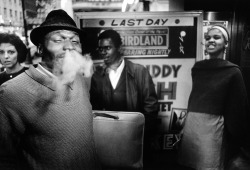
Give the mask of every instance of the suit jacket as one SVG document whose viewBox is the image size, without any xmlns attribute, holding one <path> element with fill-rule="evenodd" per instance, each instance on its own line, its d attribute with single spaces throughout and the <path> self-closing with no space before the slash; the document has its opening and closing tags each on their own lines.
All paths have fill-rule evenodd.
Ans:
<svg viewBox="0 0 250 170">
<path fill-rule="evenodd" d="M 146 130 L 153 128 L 155 125 L 155 121 L 157 117 L 158 113 L 158 101 L 156 93 L 154 84 L 150 75 L 147 69 L 143 66 L 139 64 L 132 63 L 131 61 L 125 60 L 125 65 L 124 70 L 125 68 L 126 90 L 126 96 L 127 110 L 123 111 L 139 112 L 143 113 L 145 117 L 145 126 Z M 100 67 L 96 69 L 96 70 L 92 77 L 91 84 L 90 97 L 92 106 L 94 110 L 107 110 L 108 105 L 112 105 L 111 100 L 111 96 L 109 92 L 108 85 L 109 81 L 108 74 L 104 68 Z"/>
</svg>

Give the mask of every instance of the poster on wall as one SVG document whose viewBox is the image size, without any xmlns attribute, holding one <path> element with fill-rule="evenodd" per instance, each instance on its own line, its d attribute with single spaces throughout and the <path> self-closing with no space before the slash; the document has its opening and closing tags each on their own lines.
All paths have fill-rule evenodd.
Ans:
<svg viewBox="0 0 250 170">
<path fill-rule="evenodd" d="M 116 30 L 121 35 L 122 41 L 122 52 L 125 57 L 135 63 L 139 63 L 147 68 L 153 79 L 158 97 L 159 105 L 159 125 L 158 132 L 161 139 L 164 138 L 160 144 L 163 149 L 172 149 L 165 147 L 165 136 L 174 133 L 179 133 L 181 128 L 173 129 L 175 118 L 178 119 L 186 112 L 188 99 L 192 86 L 191 73 L 191 69 L 195 62 L 202 59 L 202 16 L 200 12 L 149 12 L 132 13 L 112 12 L 80 12 L 75 14 L 75 19 L 79 27 L 87 33 L 85 39 L 84 48 L 85 46 L 85 53 L 90 53 L 96 65 L 103 65 L 103 60 L 98 56 L 97 49 L 97 37 L 103 30 L 112 29 Z"/>
</svg>

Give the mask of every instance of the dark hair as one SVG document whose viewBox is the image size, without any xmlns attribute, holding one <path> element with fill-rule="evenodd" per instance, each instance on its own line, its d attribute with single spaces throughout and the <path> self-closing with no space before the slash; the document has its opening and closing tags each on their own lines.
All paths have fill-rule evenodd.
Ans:
<svg viewBox="0 0 250 170">
<path fill-rule="evenodd" d="M 20 37 L 14 34 L 4 33 L 0 33 L 0 44 L 5 43 L 9 43 L 13 45 L 16 49 L 18 54 L 17 57 L 17 61 L 20 63 L 24 62 L 26 59 L 27 54 L 28 50 L 26 46 L 23 41 L 19 38 Z"/>
<path fill-rule="evenodd" d="M 111 39 L 114 43 L 115 47 L 120 47 L 122 45 L 122 41 L 119 33 L 114 30 L 110 29 L 111 30 L 106 30 L 100 33 L 99 37 L 98 35 L 98 40 L 104 39 L 111 38 Z"/>
</svg>

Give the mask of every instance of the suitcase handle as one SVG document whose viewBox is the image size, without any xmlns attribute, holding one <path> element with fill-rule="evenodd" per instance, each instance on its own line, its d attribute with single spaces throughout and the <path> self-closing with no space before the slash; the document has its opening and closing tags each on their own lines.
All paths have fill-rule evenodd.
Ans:
<svg viewBox="0 0 250 170">
<path fill-rule="evenodd" d="M 106 113 L 94 112 L 94 117 L 100 116 L 101 117 L 111 118 L 117 120 L 119 119 L 119 117 L 115 115 L 111 115 Z"/>
</svg>

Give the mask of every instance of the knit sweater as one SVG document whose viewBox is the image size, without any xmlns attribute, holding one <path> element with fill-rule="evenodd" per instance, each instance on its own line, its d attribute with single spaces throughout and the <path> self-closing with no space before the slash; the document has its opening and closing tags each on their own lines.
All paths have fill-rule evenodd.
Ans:
<svg viewBox="0 0 250 170">
<path fill-rule="evenodd" d="M 78 76 L 71 85 L 67 87 L 65 93 L 60 94 L 56 93 L 56 89 L 51 79 L 37 71 L 32 65 L 30 69 L 21 74 L 17 77 L 3 84 L 0 90 L 0 169 L 15 169 L 58 170 L 90 170 L 99 169 L 96 154 L 93 137 L 93 117 L 91 112 L 91 108 L 88 91 L 85 83 L 81 76 Z"/>
</svg>

